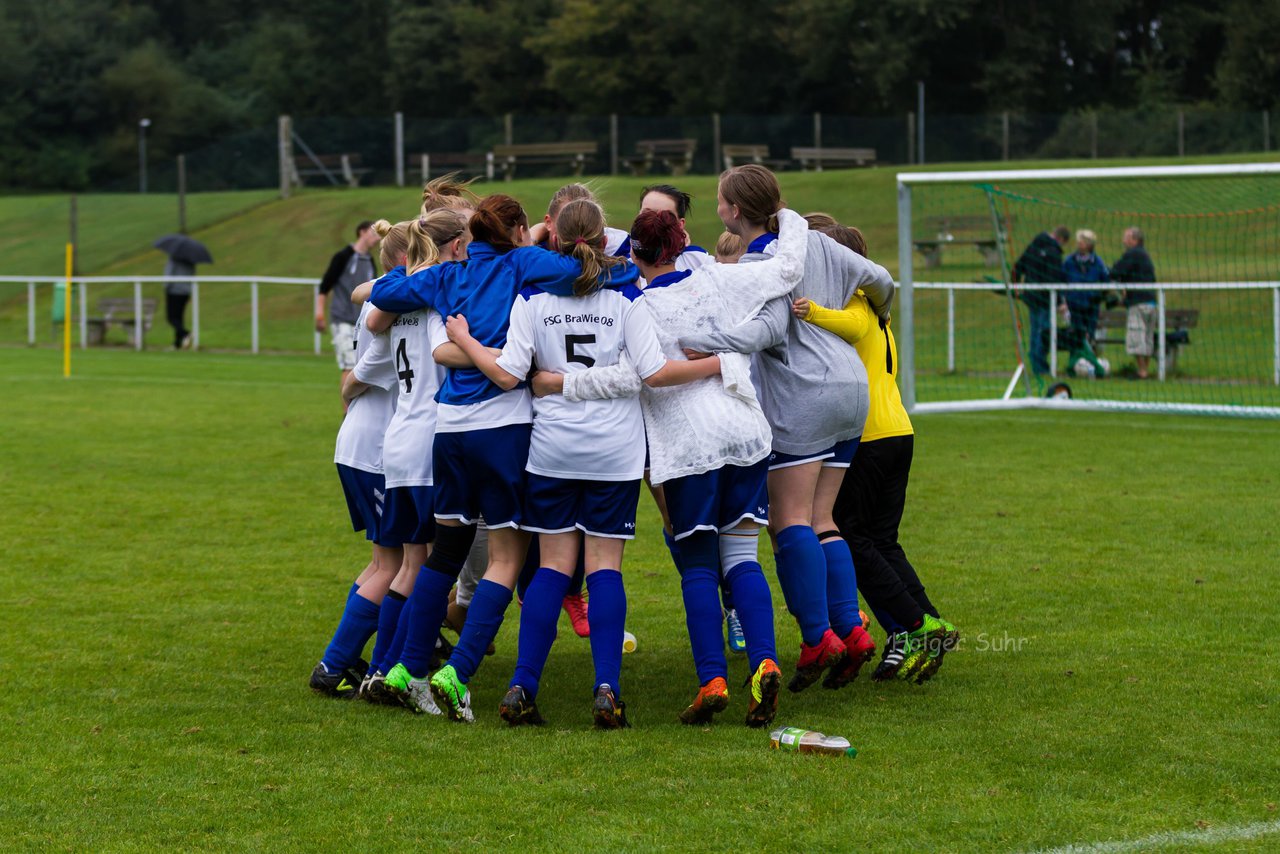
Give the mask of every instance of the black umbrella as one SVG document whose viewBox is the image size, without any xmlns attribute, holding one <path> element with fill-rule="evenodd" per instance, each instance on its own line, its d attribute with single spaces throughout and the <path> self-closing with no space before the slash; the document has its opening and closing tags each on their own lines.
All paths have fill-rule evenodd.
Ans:
<svg viewBox="0 0 1280 854">
<path fill-rule="evenodd" d="M 208 250 L 204 244 L 186 235 L 174 233 L 162 236 L 155 241 L 153 246 L 170 256 L 174 261 L 185 262 L 190 264 L 209 263 L 214 262 Z"/>
</svg>

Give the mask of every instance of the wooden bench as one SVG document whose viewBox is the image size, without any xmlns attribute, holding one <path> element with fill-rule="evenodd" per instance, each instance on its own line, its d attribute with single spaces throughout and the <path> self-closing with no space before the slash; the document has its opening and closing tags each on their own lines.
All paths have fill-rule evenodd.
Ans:
<svg viewBox="0 0 1280 854">
<path fill-rule="evenodd" d="M 1171 372 L 1176 367 L 1177 357 L 1180 348 L 1191 344 L 1189 330 L 1198 327 L 1199 309 L 1181 309 L 1165 308 L 1165 336 L 1166 370 Z M 1100 310 L 1094 342 L 1097 345 L 1115 344 L 1123 347 L 1125 343 L 1128 318 L 1128 309 Z M 1151 358 L 1158 358 L 1158 340 L 1157 349 Z"/>
<path fill-rule="evenodd" d="M 823 171 L 824 167 L 835 168 L 868 167 L 874 165 L 876 158 L 876 150 L 868 148 L 842 148 L 792 147 L 791 152 L 791 159 L 798 161 L 803 171 Z"/>
<path fill-rule="evenodd" d="M 926 268 L 935 268 L 941 265 L 943 248 L 948 245 L 959 244 L 971 245 L 981 253 L 987 266 L 998 267 L 1001 263 L 1000 251 L 991 218 L 984 215 L 931 216 L 925 220 L 929 230 L 933 231 L 935 236 L 930 238 L 917 238 L 913 240 L 913 247 L 924 256 Z M 1006 229 L 1012 229 L 1012 218 L 1006 225 Z"/>
<path fill-rule="evenodd" d="M 564 142 L 511 145 L 495 145 L 491 153 L 494 166 L 502 171 L 504 180 L 510 181 L 514 176 L 517 164 L 521 162 L 529 164 L 564 164 L 571 169 L 574 176 L 583 175 L 588 157 L 594 159 L 598 151 L 598 143 L 594 141 L 571 141 Z"/>
<path fill-rule="evenodd" d="M 432 175 L 438 176 L 456 172 L 464 176 L 478 176 L 493 177 L 492 159 L 489 153 L 450 152 L 432 153 L 414 153 L 409 160 L 415 164 L 424 184 L 431 179 Z"/>
<path fill-rule="evenodd" d="M 108 328 L 114 325 L 119 326 L 127 331 L 130 345 L 136 345 L 136 338 L 138 322 L 134 298 L 130 297 L 123 298 L 103 298 L 98 301 L 97 307 L 100 316 L 86 318 L 86 343 L 91 346 L 104 345 Z M 156 299 L 143 299 L 141 303 L 142 311 L 142 331 L 144 343 L 146 333 L 151 328 L 156 307 Z"/>
<path fill-rule="evenodd" d="M 373 170 L 360 167 L 361 155 L 357 153 L 342 153 L 311 156 L 306 154 L 295 156 L 293 164 L 293 182 L 300 187 L 308 177 L 324 176 L 332 183 L 337 184 L 337 174 L 351 188 L 359 185 L 360 178 Z"/>
<path fill-rule="evenodd" d="M 778 170 L 784 169 L 791 162 L 786 159 L 775 159 L 770 157 L 770 152 L 768 144 L 725 144 L 720 147 L 725 170 L 737 165 L 742 165 L 746 163 L 754 163 Z"/>
<path fill-rule="evenodd" d="M 697 145 L 697 139 L 669 139 L 665 140 L 639 140 L 636 145 L 636 155 L 628 158 L 627 162 L 634 175 L 643 176 L 651 170 L 656 162 L 660 162 L 673 176 L 684 176 L 691 170 Z"/>
</svg>

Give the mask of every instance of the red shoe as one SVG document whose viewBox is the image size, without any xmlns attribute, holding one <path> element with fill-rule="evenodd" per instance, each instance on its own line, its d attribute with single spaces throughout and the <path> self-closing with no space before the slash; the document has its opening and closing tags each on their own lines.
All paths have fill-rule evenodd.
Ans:
<svg viewBox="0 0 1280 854">
<path fill-rule="evenodd" d="M 729 694 L 726 681 L 723 677 L 715 677 L 701 687 L 692 704 L 679 714 L 679 719 L 686 724 L 693 725 L 709 723 L 713 719 L 714 715 L 724 710 L 729 702 Z"/>
<path fill-rule="evenodd" d="M 836 667 L 842 664 L 846 655 L 845 643 L 829 628 L 824 633 L 817 646 L 810 646 L 802 643 L 800 657 L 797 663 L 796 672 L 788 685 L 788 689 L 793 692 L 803 691 L 817 680 L 825 669 Z"/>
<path fill-rule="evenodd" d="M 583 638 L 590 637 L 590 631 L 588 617 L 588 604 L 583 595 L 579 593 L 565 596 L 562 603 L 562 608 L 568 615 L 573 629 L 576 635 Z"/>
<path fill-rule="evenodd" d="M 861 667 L 873 657 L 876 649 L 875 641 L 867 632 L 863 626 L 856 626 L 844 640 L 846 648 L 846 659 L 841 665 L 830 670 L 823 682 L 823 688 L 838 689 L 856 679 Z"/>
</svg>

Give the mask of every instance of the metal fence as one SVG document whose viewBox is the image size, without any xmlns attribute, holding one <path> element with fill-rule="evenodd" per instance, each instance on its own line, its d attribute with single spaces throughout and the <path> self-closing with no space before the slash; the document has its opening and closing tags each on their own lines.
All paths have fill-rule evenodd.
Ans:
<svg viewBox="0 0 1280 854">
<path fill-rule="evenodd" d="M 657 117 L 606 115 L 456 117 L 442 118 L 405 116 L 281 118 L 276 125 L 241 132 L 184 154 L 186 185 L 190 192 L 275 187 L 287 193 L 296 178 L 314 185 L 391 185 L 419 183 L 423 154 L 433 162 L 432 174 L 454 169 L 485 175 L 484 158 L 496 146 L 578 141 L 596 145 L 585 167 L 588 174 L 628 174 L 640 145 L 646 140 L 690 140 L 694 147 L 690 172 L 709 174 L 723 169 L 723 145 L 763 145 L 773 168 L 797 168 L 792 148 L 873 148 L 877 164 L 1192 156 L 1271 151 L 1273 138 L 1269 111 L 1235 112 L 1195 108 L 1164 108 L 1128 111 L 1105 110 L 1059 114 L 1002 113 L 981 115 L 909 114 L 872 117 L 830 114 L 758 115 L 721 114 Z M 176 161 L 149 163 L 148 187 L 155 192 L 174 192 L 180 183 Z M 520 175 L 565 174 L 563 164 L 522 164 Z M 138 188 L 137 176 L 124 176 L 100 189 L 126 191 Z"/>
</svg>

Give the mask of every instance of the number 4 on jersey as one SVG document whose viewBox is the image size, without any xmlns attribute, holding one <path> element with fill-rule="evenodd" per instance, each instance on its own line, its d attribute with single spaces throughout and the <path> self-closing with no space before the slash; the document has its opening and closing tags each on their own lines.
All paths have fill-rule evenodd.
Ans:
<svg viewBox="0 0 1280 854">
<path fill-rule="evenodd" d="M 396 353 L 397 376 L 404 385 L 404 393 L 409 394 L 412 390 L 412 381 L 415 375 L 410 363 L 406 350 L 406 340 L 402 338 L 399 342 Z"/>
</svg>

